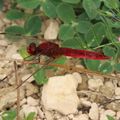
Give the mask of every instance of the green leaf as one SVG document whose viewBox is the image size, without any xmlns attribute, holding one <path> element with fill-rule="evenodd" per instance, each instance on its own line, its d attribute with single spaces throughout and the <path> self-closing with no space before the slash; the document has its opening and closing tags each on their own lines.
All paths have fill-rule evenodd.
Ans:
<svg viewBox="0 0 120 120">
<path fill-rule="evenodd" d="M 119 0 L 103 0 L 106 7 L 113 9 L 119 8 Z"/>
<path fill-rule="evenodd" d="M 25 30 L 27 34 L 34 35 L 40 32 L 42 22 L 39 16 L 31 16 L 26 22 L 24 26 Z"/>
<path fill-rule="evenodd" d="M 8 11 L 6 15 L 6 18 L 10 20 L 14 20 L 18 19 L 23 18 L 24 14 L 24 13 L 19 10 L 15 9 L 12 9 Z"/>
<path fill-rule="evenodd" d="M 37 73 L 33 75 L 35 79 L 35 80 L 38 85 L 45 84 L 48 80 L 45 74 L 45 69 L 43 69 L 41 68 Z"/>
<path fill-rule="evenodd" d="M 75 21 L 75 17 L 76 17 L 73 9 L 71 5 L 63 3 L 62 3 L 58 5 L 56 11 L 57 9 L 57 14 L 58 16 L 63 22 L 70 23 L 73 21 Z"/>
<path fill-rule="evenodd" d="M 89 18 L 87 14 L 85 13 L 87 12 L 85 12 L 81 13 L 78 17 L 78 22 L 81 21 L 89 21 Z"/>
<path fill-rule="evenodd" d="M 92 19 L 96 18 L 97 14 L 97 7 L 93 0 L 83 0 L 83 6 L 86 12 L 90 19 Z"/>
<path fill-rule="evenodd" d="M 75 33 L 75 31 L 73 27 L 67 24 L 64 24 L 60 26 L 59 34 L 59 38 L 62 40 L 66 40 L 71 39 L 74 37 Z"/>
<path fill-rule="evenodd" d="M 102 64 L 99 66 L 99 71 L 105 74 L 110 73 L 113 71 L 113 67 L 110 62 L 106 62 Z"/>
<path fill-rule="evenodd" d="M 21 39 L 22 38 L 22 34 L 23 36 L 25 32 L 23 27 L 22 27 L 15 25 L 13 26 L 7 27 L 5 30 L 5 34 L 6 32 L 5 37 L 6 37 L 10 40 L 13 41 L 17 41 Z"/>
<path fill-rule="evenodd" d="M 93 0 L 97 8 L 99 8 L 101 4 L 101 0 Z"/>
<path fill-rule="evenodd" d="M 73 38 L 74 39 L 69 39 L 62 42 L 62 47 L 66 47 L 79 49 L 83 47 L 80 46 L 80 44 L 79 40 L 77 40 Z"/>
<path fill-rule="evenodd" d="M 61 2 L 61 0 L 49 0 L 56 6 L 58 6 Z"/>
<path fill-rule="evenodd" d="M 40 0 L 17 0 L 18 3 L 21 7 L 26 8 L 33 9 L 37 7 L 39 4 L 40 6 Z"/>
<path fill-rule="evenodd" d="M 120 63 L 116 63 L 114 66 L 114 69 L 118 72 L 120 72 Z"/>
<path fill-rule="evenodd" d="M 112 26 L 112 27 L 116 28 L 120 28 L 120 22 L 117 22 L 117 21 L 113 23 Z"/>
<path fill-rule="evenodd" d="M 67 3 L 76 4 L 80 2 L 82 0 L 62 0 L 62 1 Z"/>
<path fill-rule="evenodd" d="M 81 33 L 87 33 L 91 27 L 93 25 L 88 21 L 81 21 L 83 20 L 79 21 L 78 25 L 76 27 L 77 31 Z"/>
<path fill-rule="evenodd" d="M 100 64 L 100 61 L 96 60 L 84 60 L 84 62 L 87 68 L 94 71 L 98 71 L 98 68 Z"/>
<path fill-rule="evenodd" d="M 66 62 L 67 58 L 64 56 L 61 57 L 57 59 L 56 59 L 54 63 L 57 64 L 64 64 Z"/>
<path fill-rule="evenodd" d="M 21 47 L 18 52 L 19 52 L 19 53 L 22 57 L 23 58 L 26 60 L 25 58 L 28 58 L 29 54 L 28 53 L 26 47 Z"/>
<path fill-rule="evenodd" d="M 107 114 L 107 119 L 110 120 L 115 120 L 112 116 L 108 115 Z"/>
<path fill-rule="evenodd" d="M 112 56 L 113 58 L 116 54 L 115 49 L 114 48 L 109 46 L 105 46 L 103 49 L 103 53 L 107 56 Z"/>
<path fill-rule="evenodd" d="M 55 18 L 57 16 L 56 13 L 56 8 L 54 4 L 49 0 L 45 0 L 47 1 L 43 2 L 42 6 L 43 10 L 45 13 L 45 15 L 51 18 Z"/>
<path fill-rule="evenodd" d="M 2 120 L 15 120 L 16 116 L 16 111 L 12 110 L 8 111 L 7 111 L 2 114 Z"/>
<path fill-rule="evenodd" d="M 31 112 L 31 114 L 30 112 L 25 120 L 34 120 L 35 114 L 35 112 Z"/>
<path fill-rule="evenodd" d="M 92 29 L 89 29 L 88 33 L 85 34 L 85 38 L 87 43 L 89 47 L 92 46 L 92 47 L 99 46 L 105 36 L 106 32 L 105 34 L 105 27 L 103 23 L 101 22 L 96 23 L 93 27 L 90 28 Z"/>
<path fill-rule="evenodd" d="M 0 0 L 0 10 L 4 9 L 3 8 L 4 3 L 3 0 Z"/>
</svg>

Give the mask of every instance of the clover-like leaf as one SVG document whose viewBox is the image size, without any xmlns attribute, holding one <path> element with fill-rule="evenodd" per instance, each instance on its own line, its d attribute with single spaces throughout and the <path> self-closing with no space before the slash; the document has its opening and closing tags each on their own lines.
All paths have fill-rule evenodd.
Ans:
<svg viewBox="0 0 120 120">
<path fill-rule="evenodd" d="M 14 110 L 8 110 L 10 111 L 5 111 L 2 115 L 2 120 L 15 120 L 16 116 L 16 111 Z"/>
<path fill-rule="evenodd" d="M 98 71 L 99 66 L 101 62 L 97 60 L 84 60 L 84 62 L 87 68 L 94 71 Z"/>
<path fill-rule="evenodd" d="M 49 0 L 46 0 L 46 1 L 42 3 L 42 7 L 44 12 L 45 12 L 45 15 L 51 18 L 55 18 L 57 16 L 56 13 L 56 8 L 54 4 Z"/>
<path fill-rule="evenodd" d="M 21 36 L 25 34 L 25 32 L 24 28 L 20 26 L 14 25 L 15 26 L 10 26 L 5 29 L 5 34 L 6 32 L 5 36 L 10 40 L 15 42 L 21 39 L 23 37 Z"/>
<path fill-rule="evenodd" d="M 4 2 L 3 0 L 0 0 L 0 10 L 4 9 L 3 8 Z"/>
<path fill-rule="evenodd" d="M 56 11 L 57 9 L 57 14 L 58 16 L 63 22 L 70 23 L 73 21 L 75 21 L 75 16 L 76 18 L 73 7 L 71 5 L 63 3 L 62 3 L 58 5 Z"/>
<path fill-rule="evenodd" d="M 110 62 L 106 62 L 102 64 L 99 66 L 99 71 L 105 74 L 110 73 L 113 71 L 113 67 Z"/>
<path fill-rule="evenodd" d="M 67 3 L 76 4 L 80 2 L 82 0 L 62 0 L 62 1 Z"/>
<path fill-rule="evenodd" d="M 17 2 L 21 7 L 26 8 L 33 9 L 40 5 L 41 1 L 40 3 L 40 0 L 17 0 Z"/>
<path fill-rule="evenodd" d="M 31 16 L 26 22 L 24 26 L 25 30 L 26 33 L 32 35 L 34 35 L 40 32 L 42 22 L 41 21 L 40 17 L 38 16 Z"/>
<path fill-rule="evenodd" d="M 92 19 L 96 18 L 97 14 L 97 7 L 93 0 L 83 0 L 83 6 L 86 12 L 90 19 Z"/>
<path fill-rule="evenodd" d="M 118 63 L 114 65 L 114 67 L 115 71 L 120 72 L 120 63 Z"/>
<path fill-rule="evenodd" d="M 18 19 L 23 18 L 24 14 L 24 12 L 19 11 L 21 10 L 14 9 L 12 9 L 8 11 L 6 15 L 6 18 L 10 20 L 14 20 Z"/>
<path fill-rule="evenodd" d="M 84 21 L 80 20 L 78 23 L 78 25 L 76 27 L 77 31 L 81 33 L 87 33 L 92 26 L 92 24 L 88 21 Z"/>
<path fill-rule="evenodd" d="M 35 80 L 38 85 L 45 84 L 48 80 L 45 74 L 45 69 L 40 68 L 42 69 L 38 70 L 37 71 L 33 76 L 34 76 Z"/>
<path fill-rule="evenodd" d="M 105 25 L 101 22 L 96 23 L 94 26 L 93 24 L 93 28 L 92 26 L 90 30 L 89 28 L 89 31 L 85 34 L 85 38 L 88 45 L 89 47 L 93 46 L 91 47 L 98 46 L 99 46 L 106 34 L 105 31 Z"/>
<path fill-rule="evenodd" d="M 112 56 L 113 58 L 116 54 L 116 51 L 113 47 L 107 46 L 106 45 L 103 49 L 103 53 L 107 56 Z"/>
<path fill-rule="evenodd" d="M 72 25 L 66 24 L 64 24 L 60 26 L 59 37 L 61 40 L 65 40 L 72 39 L 74 37 L 75 33 L 74 27 L 70 26 Z"/>
</svg>

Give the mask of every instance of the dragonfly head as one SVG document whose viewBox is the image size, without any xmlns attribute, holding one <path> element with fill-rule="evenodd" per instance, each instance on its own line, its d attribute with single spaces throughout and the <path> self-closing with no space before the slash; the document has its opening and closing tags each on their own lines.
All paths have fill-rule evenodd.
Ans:
<svg viewBox="0 0 120 120">
<path fill-rule="evenodd" d="M 35 43 L 30 43 L 30 44 L 27 48 L 27 52 L 31 55 L 36 55 L 37 53 L 37 48 Z"/>
</svg>

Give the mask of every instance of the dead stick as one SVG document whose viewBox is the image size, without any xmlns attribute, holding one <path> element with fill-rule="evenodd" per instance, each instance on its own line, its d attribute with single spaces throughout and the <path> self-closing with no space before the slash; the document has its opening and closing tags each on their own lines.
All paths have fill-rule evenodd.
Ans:
<svg viewBox="0 0 120 120">
<path fill-rule="evenodd" d="M 17 91 L 17 120 L 20 120 L 19 112 L 20 110 L 20 88 L 18 88 Z M 18 71 L 17 73 L 18 68 L 16 62 L 17 61 L 14 61 L 14 65 L 15 73 L 15 77 L 17 86 L 19 86 L 20 82 L 18 78 Z"/>
<path fill-rule="evenodd" d="M 51 63 L 49 63 L 48 66 L 50 66 L 62 68 L 68 70 L 70 70 L 74 72 L 85 73 L 91 75 L 95 75 L 102 76 L 106 78 L 109 78 L 116 79 L 120 80 L 120 77 L 113 76 L 109 74 L 106 74 L 106 75 L 99 72 L 94 72 L 84 68 L 76 67 L 66 65 Z M 44 65 L 44 63 L 38 63 L 31 61 L 24 61 L 21 63 L 26 64 L 39 64 Z"/>
</svg>

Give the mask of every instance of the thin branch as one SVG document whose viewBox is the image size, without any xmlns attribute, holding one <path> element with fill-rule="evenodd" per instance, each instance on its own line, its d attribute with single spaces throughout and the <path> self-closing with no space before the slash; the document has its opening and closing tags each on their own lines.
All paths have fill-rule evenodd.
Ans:
<svg viewBox="0 0 120 120">
<path fill-rule="evenodd" d="M 20 120 L 19 111 L 20 113 L 20 88 L 18 88 L 17 91 L 17 120 Z M 17 61 L 14 61 L 14 65 L 15 73 L 15 77 L 17 86 L 19 86 L 20 82 L 18 76 L 18 68 L 16 62 Z"/>
</svg>

